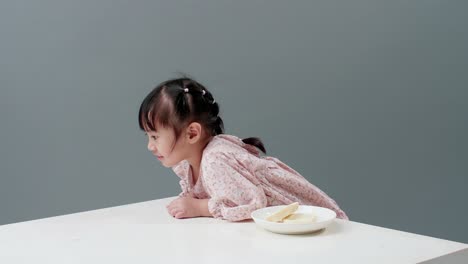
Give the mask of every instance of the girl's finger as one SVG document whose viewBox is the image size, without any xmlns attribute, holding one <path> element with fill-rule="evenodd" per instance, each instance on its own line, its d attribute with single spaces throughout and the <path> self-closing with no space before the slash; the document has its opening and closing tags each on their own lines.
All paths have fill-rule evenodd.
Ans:
<svg viewBox="0 0 468 264">
<path fill-rule="evenodd" d="M 169 210 L 168 211 L 171 216 L 175 216 L 176 210 L 173 208 L 172 208 Z"/>
<path fill-rule="evenodd" d="M 174 217 L 178 219 L 185 217 L 183 216 L 185 215 L 181 212 L 177 212 Z"/>
<path fill-rule="evenodd" d="M 171 211 L 171 215 L 173 215 L 175 217 L 176 214 L 179 213 L 183 213 L 183 210 L 177 207 L 173 208 Z"/>
<path fill-rule="evenodd" d="M 172 215 L 174 216 L 172 217 L 179 218 L 177 216 L 182 214 L 183 213 L 179 210 L 174 210 Z"/>
</svg>

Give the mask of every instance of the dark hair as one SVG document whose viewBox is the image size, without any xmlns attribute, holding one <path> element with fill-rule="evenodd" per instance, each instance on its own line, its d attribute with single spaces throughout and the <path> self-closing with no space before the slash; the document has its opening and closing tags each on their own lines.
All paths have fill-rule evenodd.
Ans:
<svg viewBox="0 0 468 264">
<path fill-rule="evenodd" d="M 198 122 L 213 136 L 225 133 L 223 122 L 219 114 L 219 105 L 214 99 L 211 93 L 200 83 L 187 77 L 172 79 L 161 83 L 157 86 L 146 96 L 141 104 L 138 115 L 139 125 L 140 129 L 144 131 L 156 131 L 158 126 L 170 128 L 174 130 L 177 142 L 183 128 L 192 122 Z M 259 138 L 252 137 L 243 139 L 243 143 L 253 145 L 266 153 L 265 147 Z"/>
</svg>

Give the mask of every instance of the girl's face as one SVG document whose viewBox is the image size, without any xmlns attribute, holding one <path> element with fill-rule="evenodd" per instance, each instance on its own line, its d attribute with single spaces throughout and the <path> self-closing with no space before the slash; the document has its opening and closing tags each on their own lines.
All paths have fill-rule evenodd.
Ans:
<svg viewBox="0 0 468 264">
<path fill-rule="evenodd" d="M 172 167 L 184 159 L 183 147 L 181 146 L 183 137 L 181 136 L 175 145 L 175 133 L 171 130 L 173 129 L 161 128 L 156 131 L 146 131 L 146 135 L 148 136 L 148 150 L 151 151 L 154 156 L 156 156 L 163 166 L 168 167 Z"/>
</svg>

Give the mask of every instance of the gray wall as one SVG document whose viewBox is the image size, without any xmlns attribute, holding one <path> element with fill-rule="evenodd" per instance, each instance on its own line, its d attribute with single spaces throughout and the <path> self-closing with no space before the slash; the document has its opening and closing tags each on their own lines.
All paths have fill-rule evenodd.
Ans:
<svg viewBox="0 0 468 264">
<path fill-rule="evenodd" d="M 0 224 L 22 221 L 173 196 L 179 193 L 178 179 L 171 171 L 159 165 L 146 149 L 146 139 L 137 126 L 137 112 L 141 100 L 159 82 L 175 76 L 178 71 L 186 72 L 206 84 L 220 104 L 228 133 L 242 137 L 261 136 L 271 156 L 277 157 L 293 167 L 335 199 L 352 220 L 457 241 L 468 242 L 467 182 L 468 166 L 468 90 L 468 22 L 466 1 L 320 1 L 313 2 L 249 1 L 33 1 L 0 1 L 0 174 Z"/>
</svg>

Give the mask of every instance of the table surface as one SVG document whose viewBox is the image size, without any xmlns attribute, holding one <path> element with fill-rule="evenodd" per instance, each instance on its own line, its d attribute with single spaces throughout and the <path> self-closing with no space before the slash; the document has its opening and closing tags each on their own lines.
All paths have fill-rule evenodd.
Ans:
<svg viewBox="0 0 468 264">
<path fill-rule="evenodd" d="M 30 221 L 0 226 L 0 263 L 77 263 L 118 263 L 157 263 L 161 260 L 173 263 L 218 263 L 263 262 L 279 263 L 305 261 L 312 263 L 415 263 L 428 260 L 468 248 L 467 244 L 399 231 L 355 222 L 336 219 L 328 228 L 312 234 L 300 235 L 282 235 L 269 232 L 260 228 L 251 220 L 235 223 L 212 218 L 175 219 L 167 213 L 166 206 L 174 197 L 96 210 Z"/>
</svg>

